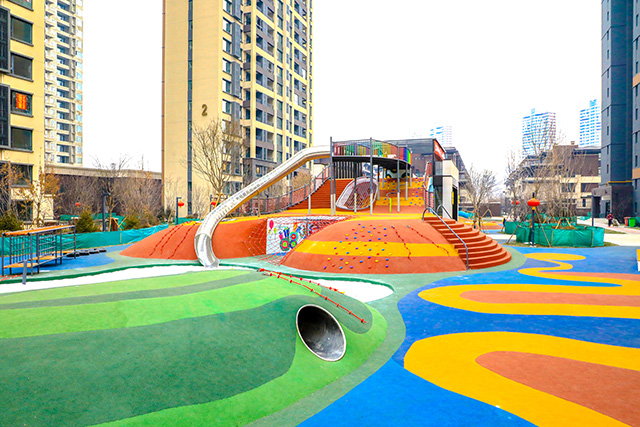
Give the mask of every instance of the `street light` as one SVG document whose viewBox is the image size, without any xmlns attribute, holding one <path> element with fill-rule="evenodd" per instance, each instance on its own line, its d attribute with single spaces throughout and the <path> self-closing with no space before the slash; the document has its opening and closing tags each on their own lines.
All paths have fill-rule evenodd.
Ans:
<svg viewBox="0 0 640 427">
<path fill-rule="evenodd" d="M 107 192 L 103 192 L 102 197 L 102 232 L 106 231 L 106 197 L 111 195 Z"/>
<path fill-rule="evenodd" d="M 531 221 L 531 230 L 530 235 L 531 247 L 535 246 L 534 241 L 534 219 L 536 207 L 540 205 L 540 201 L 539 200 L 535 198 L 535 194 L 534 192 L 532 199 L 531 199 L 526 203 L 532 208 Z"/>
<path fill-rule="evenodd" d="M 176 213 L 175 224 L 178 225 L 179 223 L 179 208 L 184 206 L 184 202 L 181 201 L 181 197 L 176 197 Z"/>
</svg>

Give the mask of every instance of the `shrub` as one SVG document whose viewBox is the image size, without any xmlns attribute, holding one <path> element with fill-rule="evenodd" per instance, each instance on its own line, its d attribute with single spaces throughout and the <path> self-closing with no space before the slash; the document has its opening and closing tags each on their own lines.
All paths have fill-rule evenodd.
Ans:
<svg viewBox="0 0 640 427">
<path fill-rule="evenodd" d="M 80 215 L 76 224 L 76 233 L 89 233 L 98 231 L 99 229 L 95 224 L 90 211 L 84 210 Z"/>
<path fill-rule="evenodd" d="M 6 212 L 0 219 L 0 230 L 5 231 L 15 231 L 22 230 L 24 224 L 19 220 L 14 212 Z"/>
<path fill-rule="evenodd" d="M 127 215 L 124 220 L 123 229 L 123 230 L 127 230 L 140 228 L 140 220 L 137 216 L 133 215 Z"/>
</svg>

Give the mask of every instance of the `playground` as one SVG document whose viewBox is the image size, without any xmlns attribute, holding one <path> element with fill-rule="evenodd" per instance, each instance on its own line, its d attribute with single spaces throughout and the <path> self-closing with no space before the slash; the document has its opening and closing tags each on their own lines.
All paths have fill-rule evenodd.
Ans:
<svg viewBox="0 0 640 427">
<path fill-rule="evenodd" d="M 188 223 L 128 234 L 102 235 L 96 241 L 105 251 L 43 264 L 25 277 L 19 268 L 0 280 L 1 426 L 213 426 L 353 426 L 486 426 L 605 426 L 640 425 L 640 279 L 638 264 L 639 235 L 624 246 L 560 248 L 502 246 L 501 223 L 488 221 L 481 232 L 468 220 L 447 217 L 454 205 L 442 206 L 436 177 L 412 177 L 410 155 L 385 142 L 334 143 L 326 152 L 304 150 L 243 193 L 222 203 L 201 223 Z M 271 212 L 263 205 L 260 216 L 228 217 L 265 187 L 312 157 L 332 156 L 331 173 L 312 183 L 297 201 L 290 195 L 287 208 Z M 93 244 L 88 237 L 65 230 L 65 244 L 53 247 L 71 254 Z M 23 262 L 39 255 L 22 243 Z M 367 177 L 355 164 L 377 165 Z M 28 244 L 40 248 L 35 236 Z"/>
</svg>

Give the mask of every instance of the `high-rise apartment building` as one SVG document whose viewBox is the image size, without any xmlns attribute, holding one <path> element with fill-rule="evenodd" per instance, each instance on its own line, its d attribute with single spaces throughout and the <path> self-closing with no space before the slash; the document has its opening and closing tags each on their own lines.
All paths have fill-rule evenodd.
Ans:
<svg viewBox="0 0 640 427">
<path fill-rule="evenodd" d="M 167 185 L 172 185 L 171 196 L 180 196 L 187 205 L 188 214 L 196 212 L 197 200 L 207 199 L 211 192 L 208 183 L 193 170 L 194 127 L 201 128 L 216 118 L 225 121 L 240 120 L 244 141 L 242 164 L 232 164 L 226 171 L 230 177 L 224 192 L 231 195 L 248 183 L 265 174 L 300 150 L 312 145 L 312 0 L 217 0 L 202 2 L 187 0 L 164 0 L 163 116 L 163 176 L 165 184 L 165 198 L 169 197 Z"/>
<path fill-rule="evenodd" d="M 83 163 L 82 142 L 83 92 L 82 88 L 83 74 L 82 68 L 83 60 L 83 0 L 45 0 L 45 161 L 53 163 L 79 165 Z"/>
<path fill-rule="evenodd" d="M 430 129 L 429 134 L 429 138 L 433 138 L 437 139 L 440 144 L 444 147 L 453 147 L 453 134 L 451 126 L 441 126 Z"/>
<path fill-rule="evenodd" d="M 43 2 L 27 0 L 5 0 L 0 2 L 0 73 L 2 82 L 0 86 L 0 163 L 10 163 L 22 176 L 21 182 L 16 183 L 16 186 L 25 185 L 37 176 L 43 165 L 44 135 L 44 44 L 45 36 L 44 16 L 45 6 Z M 21 202 L 15 193 L 15 189 L 0 188 L 1 192 L 10 191 L 17 204 L 19 213 L 23 219 L 29 220 L 31 216 L 31 209 L 25 202 Z M 0 206 L 3 212 L 6 206 Z"/>
<path fill-rule="evenodd" d="M 556 116 L 554 112 L 537 113 L 533 108 L 530 115 L 523 118 L 522 137 L 522 147 L 524 156 L 531 155 L 537 155 L 541 152 L 550 149 L 556 141 Z"/>
<path fill-rule="evenodd" d="M 601 110 L 597 100 L 591 100 L 588 108 L 580 110 L 580 123 L 579 146 L 584 148 L 591 147 L 600 147 L 601 137 Z"/>
<path fill-rule="evenodd" d="M 637 16 L 640 12 L 640 6 L 633 0 L 608 0 L 602 2 L 602 58 L 601 165 L 601 186 L 593 191 L 595 215 L 605 216 L 610 211 L 617 217 L 638 215 L 638 201 L 640 197 L 638 186 L 640 175 L 638 136 L 640 132 L 640 127 L 638 87 L 640 80 L 638 41 L 640 30 Z"/>
</svg>

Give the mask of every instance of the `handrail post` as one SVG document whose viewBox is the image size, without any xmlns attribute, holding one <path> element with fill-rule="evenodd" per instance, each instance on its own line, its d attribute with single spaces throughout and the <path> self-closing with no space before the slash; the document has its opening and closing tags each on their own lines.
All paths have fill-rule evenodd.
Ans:
<svg viewBox="0 0 640 427">
<path fill-rule="evenodd" d="M 400 163 L 399 154 L 396 146 L 397 171 L 397 208 L 398 214 L 400 211 Z"/>
<path fill-rule="evenodd" d="M 373 206 L 374 202 L 373 187 L 373 139 L 370 137 L 369 141 L 370 145 L 369 149 L 370 159 L 370 215 L 373 215 Z"/>
</svg>

